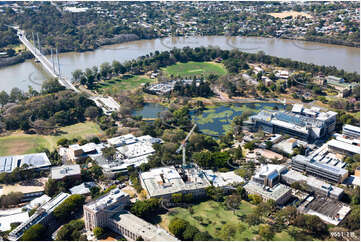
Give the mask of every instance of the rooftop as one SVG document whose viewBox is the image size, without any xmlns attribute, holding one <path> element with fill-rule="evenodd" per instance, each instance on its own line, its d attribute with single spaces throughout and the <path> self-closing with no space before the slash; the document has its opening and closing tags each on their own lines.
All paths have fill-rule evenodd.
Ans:
<svg viewBox="0 0 361 242">
<path fill-rule="evenodd" d="M 308 177 L 297 171 L 293 170 L 290 170 L 283 174 L 282 173 L 282 177 L 288 178 L 288 177 L 293 180 L 299 181 L 299 182 L 303 181 L 307 182 L 305 183 L 312 188 L 318 189 L 325 192 L 328 192 L 333 195 L 338 197 L 339 196 L 343 193 L 343 189 L 340 188 L 336 186 L 332 186 L 332 185 L 316 178 L 312 177 Z"/>
<path fill-rule="evenodd" d="M 340 140 L 333 139 L 327 142 L 328 147 L 329 146 L 344 150 L 355 154 L 360 154 L 360 146 L 355 145 L 344 142 Z"/>
<path fill-rule="evenodd" d="M 139 178 L 143 180 L 144 187 L 147 191 L 150 197 L 156 196 L 160 196 L 175 193 L 189 190 L 200 189 L 210 186 L 210 184 L 205 175 L 203 171 L 196 166 L 192 166 L 185 168 L 180 167 L 177 169 L 173 166 L 169 166 L 167 167 L 156 168 L 149 170 L 151 171 L 141 173 Z M 184 176 L 181 176 L 180 173 L 184 173 Z"/>
<path fill-rule="evenodd" d="M 357 126 L 347 124 L 343 126 L 344 131 L 345 130 L 348 130 L 359 133 L 361 132 L 361 128 Z"/>
<path fill-rule="evenodd" d="M 30 218 L 21 224 L 16 228 L 12 231 L 10 232 L 9 237 L 9 238 L 13 239 L 17 239 L 22 236 L 25 230 L 29 228 L 33 225 L 37 224 L 40 222 L 51 213 L 52 213 L 54 209 L 67 199 L 70 195 L 66 193 L 61 193 L 48 202 L 44 204 L 39 208 L 37 210 Z"/>
<path fill-rule="evenodd" d="M 53 167 L 51 170 L 51 175 L 52 179 L 62 179 L 68 176 L 71 176 L 80 175 L 81 173 L 80 165 L 62 165 L 64 166 Z"/>
<path fill-rule="evenodd" d="M 121 211 L 112 216 L 112 220 L 116 223 L 127 229 L 129 231 L 137 231 L 144 240 L 157 241 L 173 241 L 177 240 L 176 238 L 160 227 L 155 226 L 132 214 L 127 211 Z"/>
<path fill-rule="evenodd" d="M 263 197 L 267 199 L 271 199 L 276 201 L 282 197 L 292 189 L 287 186 L 279 183 L 273 186 L 272 188 L 266 187 L 257 183 L 253 181 L 250 181 L 244 186 L 247 191 L 254 192 L 259 194 Z"/>
<path fill-rule="evenodd" d="M 34 154 L 29 154 L 10 156 L 4 156 L 0 157 L 0 173 L 5 172 L 12 172 L 15 168 L 20 167 L 24 166 L 22 165 L 26 165 L 30 168 L 27 169 L 40 168 L 52 166 L 46 154 L 44 153 L 32 153 Z"/>
<path fill-rule="evenodd" d="M 325 163 L 318 162 L 312 158 L 301 155 L 297 155 L 291 159 L 294 161 L 298 161 L 297 162 L 311 166 L 313 166 L 318 169 L 321 169 L 325 171 L 339 175 L 342 177 L 347 173 L 348 173 L 348 171 L 342 168 Z"/>
<path fill-rule="evenodd" d="M 71 193 L 72 194 L 86 194 L 90 193 L 90 188 L 96 186 L 96 183 L 92 182 L 85 182 L 77 186 L 75 186 L 69 189 L 69 190 Z"/>
<path fill-rule="evenodd" d="M 108 193 L 93 201 L 85 205 L 88 209 L 92 210 L 95 212 L 108 208 L 116 204 L 121 200 L 124 198 L 126 198 L 130 196 L 117 188 L 115 188 Z"/>
<path fill-rule="evenodd" d="M 226 172 L 215 172 L 212 170 L 204 170 L 204 172 L 208 180 L 216 187 L 223 187 L 231 185 L 235 183 L 240 183 L 244 182 L 244 179 L 241 177 L 235 174 L 234 171 Z"/>
</svg>

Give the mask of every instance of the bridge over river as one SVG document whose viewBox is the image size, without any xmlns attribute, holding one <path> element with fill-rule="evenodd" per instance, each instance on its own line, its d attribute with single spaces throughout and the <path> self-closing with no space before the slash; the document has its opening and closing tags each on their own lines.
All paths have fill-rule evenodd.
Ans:
<svg viewBox="0 0 361 242">
<path fill-rule="evenodd" d="M 42 54 L 40 50 L 36 47 L 26 38 L 25 31 L 18 29 L 18 33 L 17 34 L 19 38 L 19 39 L 34 56 L 42 65 L 47 71 L 53 77 L 58 79 L 59 83 L 68 89 L 71 89 L 75 91 L 75 92 L 79 92 L 79 90 L 72 84 L 70 80 L 68 80 L 64 77 L 61 76 L 59 65 L 57 69 L 52 55 L 52 62 L 48 60 L 48 58 Z M 58 61 L 59 63 L 59 59 L 57 59 Z"/>
<path fill-rule="evenodd" d="M 35 43 L 34 36 L 33 39 L 34 44 L 32 43 L 26 38 L 25 31 L 21 30 L 16 27 L 12 27 L 18 30 L 17 36 L 18 34 L 19 39 L 41 64 L 50 75 L 58 80 L 60 84 L 66 88 L 74 91 L 79 93 L 81 91 L 75 87 L 70 80 L 61 75 L 60 68 L 60 64 L 58 55 L 58 51 L 56 51 L 56 56 L 51 55 L 51 61 L 44 55 L 41 53 L 40 46 L 40 42 L 38 37 L 38 47 L 34 46 Z M 92 93 L 89 99 L 93 100 L 98 107 L 102 108 L 106 115 L 110 115 L 114 111 L 119 111 L 120 105 L 111 97 L 107 97 L 97 96 Z M 58 65 L 56 65 L 56 60 L 57 62 Z"/>
</svg>

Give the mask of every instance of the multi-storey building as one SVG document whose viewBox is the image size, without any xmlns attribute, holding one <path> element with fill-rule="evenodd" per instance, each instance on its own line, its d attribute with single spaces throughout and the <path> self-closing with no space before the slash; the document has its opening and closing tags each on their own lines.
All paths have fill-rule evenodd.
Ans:
<svg viewBox="0 0 361 242">
<path fill-rule="evenodd" d="M 271 200 L 275 200 L 276 204 L 283 205 L 291 198 L 292 192 L 291 188 L 283 184 L 279 184 L 281 173 L 287 170 L 285 166 L 279 165 L 272 165 L 268 164 L 262 166 L 256 173 L 252 178 L 252 180 L 247 183 L 244 187 L 248 193 L 258 195 L 262 197 L 264 201 Z"/>
<path fill-rule="evenodd" d="M 361 131 L 360 127 L 355 126 L 347 124 L 343 126 L 343 134 L 348 137 L 351 138 L 360 139 L 360 129 Z"/>
<path fill-rule="evenodd" d="M 261 129 L 269 133 L 276 133 L 287 134 L 298 138 L 310 142 L 323 138 L 333 132 L 335 128 L 337 113 L 330 111 L 321 113 L 319 108 L 314 107 L 310 109 L 305 109 L 303 105 L 295 104 L 293 107 L 291 112 L 287 111 L 276 111 L 264 110 L 255 115 L 250 117 L 250 119 L 253 124 L 253 129 L 256 130 Z"/>
<path fill-rule="evenodd" d="M 106 227 L 123 236 L 129 240 L 135 240 L 140 239 L 154 241 L 168 241 L 177 240 L 176 238 L 160 227 L 155 226 L 123 209 L 129 204 L 129 195 L 116 188 L 96 200 L 89 203 L 83 206 L 85 223 L 86 230 L 90 231 L 97 227 Z"/>
<path fill-rule="evenodd" d="M 110 191 L 109 193 L 102 196 L 96 200 L 89 203 L 83 206 L 85 222 L 85 228 L 88 230 L 92 230 L 96 227 L 106 227 L 108 220 L 109 216 L 113 215 L 117 212 L 124 209 L 124 208 L 129 202 L 129 195 L 123 192 L 117 188 Z"/>
<path fill-rule="evenodd" d="M 211 185 L 207 178 L 205 173 L 197 166 L 194 164 L 190 164 L 186 167 L 181 166 L 177 167 L 171 166 L 151 169 L 150 171 L 144 172 L 139 175 L 142 187 L 146 190 L 149 198 L 153 197 L 162 198 L 170 198 L 172 194 L 177 193 L 189 193 L 196 197 L 205 195 L 205 189 Z"/>
<path fill-rule="evenodd" d="M 298 171 L 305 172 L 313 176 L 321 178 L 328 181 L 338 183 L 342 183 L 348 176 L 348 171 L 342 168 L 337 166 L 337 164 L 333 165 L 329 164 L 325 162 L 316 161 L 314 158 L 301 155 L 298 155 L 294 157 L 293 156 L 291 164 L 293 169 Z"/>
<path fill-rule="evenodd" d="M 315 192 L 317 194 L 321 195 L 335 199 L 340 200 L 343 194 L 343 189 L 342 189 L 338 187 L 322 181 L 313 177 L 308 177 L 297 171 L 293 170 L 289 170 L 281 175 L 281 181 L 289 185 L 293 183 L 298 182 L 306 184 L 308 188 L 307 190 Z"/>
<path fill-rule="evenodd" d="M 53 227 L 54 226 L 48 226 L 52 220 L 54 219 L 52 214 L 55 209 L 56 208 L 64 202 L 70 195 L 66 193 L 60 193 L 59 195 L 44 204 L 37 209 L 36 211 L 28 220 L 21 224 L 9 233 L 9 237 L 8 235 L 9 240 L 18 240 L 23 236 L 24 232 L 32 226 L 40 223 L 44 225 L 49 227 L 50 231 Z"/>
</svg>

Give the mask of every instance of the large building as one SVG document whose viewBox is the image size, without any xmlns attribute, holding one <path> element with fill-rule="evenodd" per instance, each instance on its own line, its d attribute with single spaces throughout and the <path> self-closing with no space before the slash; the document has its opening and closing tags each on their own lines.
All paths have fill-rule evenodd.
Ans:
<svg viewBox="0 0 361 242">
<path fill-rule="evenodd" d="M 69 179 L 80 179 L 81 177 L 81 170 L 80 165 L 62 165 L 64 166 L 53 167 L 51 170 L 51 178 L 55 180 L 62 180 L 66 178 Z"/>
<path fill-rule="evenodd" d="M 249 117 L 255 130 L 261 129 L 269 133 L 276 133 L 287 134 L 298 138 L 310 142 L 323 138 L 333 132 L 335 128 L 337 113 L 330 111 L 321 113 L 319 108 L 314 107 L 310 109 L 305 109 L 301 104 L 295 104 L 292 109 L 292 111 L 279 111 L 263 110 L 256 115 Z"/>
<path fill-rule="evenodd" d="M 285 204 L 291 197 L 292 193 L 292 192 L 291 188 L 285 185 L 279 183 L 275 185 L 271 188 L 258 183 L 253 181 L 249 181 L 244 187 L 246 191 L 250 194 L 254 194 L 258 195 L 262 197 L 264 201 L 272 200 L 276 202 L 276 204 L 281 205 Z"/>
<path fill-rule="evenodd" d="M 51 165 L 50 161 L 45 153 L 34 153 L 32 154 L 19 155 L 11 156 L 4 156 L 0 157 L 0 173 L 6 172 L 8 173 L 12 172 L 15 168 L 19 168 L 24 166 L 24 165 L 28 167 L 27 169 L 48 169 Z"/>
<path fill-rule="evenodd" d="M 160 241 L 178 240 L 162 228 L 153 225 L 130 213 L 124 209 L 129 203 L 129 195 L 116 188 L 96 200 L 89 203 L 83 206 L 85 225 L 86 230 L 90 231 L 97 227 L 106 227 L 124 236 L 128 240 L 136 240 L 142 238 L 143 240 Z"/>
<path fill-rule="evenodd" d="M 115 160 L 111 161 L 107 160 L 102 156 L 92 156 L 92 158 L 99 165 L 107 172 L 127 172 L 127 167 L 132 166 L 137 167 L 144 163 L 148 163 L 148 156 L 152 155 L 155 151 L 152 144 L 164 142 L 158 138 L 154 138 L 148 135 L 137 137 L 131 134 L 115 137 L 107 140 L 107 146 L 111 146 L 116 148 L 117 152 Z"/>
<path fill-rule="evenodd" d="M 333 139 L 329 141 L 328 140 L 327 145 L 329 150 L 335 153 L 337 153 L 345 155 L 349 155 L 351 156 L 355 154 L 360 154 L 360 147 L 361 146 L 352 144 L 353 143 L 344 142 L 344 140 L 337 139 Z"/>
<path fill-rule="evenodd" d="M 142 187 L 146 190 L 148 198 L 156 197 L 159 198 L 170 198 L 172 194 L 177 193 L 190 193 L 194 196 L 201 196 L 205 195 L 205 189 L 211 185 L 207 178 L 205 173 L 197 166 L 193 164 L 191 164 L 186 167 L 178 166 L 179 167 L 172 166 L 156 168 L 149 170 L 151 171 L 143 172 L 139 175 Z"/>
<path fill-rule="evenodd" d="M 336 89 L 339 93 L 339 97 L 345 97 L 349 96 L 351 92 L 357 85 L 356 83 L 346 83 L 344 79 L 342 78 L 337 77 L 333 76 L 328 76 L 326 77 L 327 85 L 332 87 Z"/>
<path fill-rule="evenodd" d="M 360 127 L 347 124 L 343 126 L 343 134 L 348 137 L 351 138 L 360 139 L 360 131 L 361 131 Z"/>
<path fill-rule="evenodd" d="M 115 214 L 109 219 L 108 226 L 111 229 L 115 232 L 121 234 L 128 240 L 134 241 L 138 239 L 142 239 L 146 241 L 176 241 L 177 239 L 172 235 L 162 228 L 149 223 L 142 219 L 128 212 L 123 210 Z"/>
<path fill-rule="evenodd" d="M 237 175 L 234 171 L 224 172 L 215 172 L 212 170 L 204 170 L 204 172 L 207 178 L 213 186 L 222 188 L 225 190 L 231 190 L 233 189 L 232 185 L 235 184 L 239 184 L 245 182 L 245 181 L 242 177 Z"/>
<path fill-rule="evenodd" d="M 289 170 L 281 175 L 281 180 L 287 184 L 290 185 L 296 182 L 303 183 L 309 188 L 309 190 L 314 192 L 317 194 L 321 195 L 335 199 L 340 200 L 343 194 L 343 189 L 320 180 L 313 177 L 308 177 L 297 171 L 293 170 Z"/>
<path fill-rule="evenodd" d="M 59 153 L 64 156 L 65 155 L 68 160 L 70 160 L 74 161 L 86 159 L 88 157 L 96 156 L 102 154 L 102 149 L 106 147 L 103 143 L 98 144 L 92 143 L 88 143 L 83 145 L 76 144 L 70 145 L 69 148 L 61 148 L 61 150 L 59 150 Z"/>
<path fill-rule="evenodd" d="M 258 195 L 262 197 L 264 201 L 270 200 L 274 200 L 278 205 L 283 205 L 291 198 L 292 192 L 291 188 L 285 185 L 279 183 L 281 174 L 287 170 L 285 166 L 279 165 L 274 165 L 268 164 L 260 167 L 260 168 L 252 178 L 252 180 L 247 183 L 244 187 L 246 191 L 250 194 L 254 194 Z"/>
<path fill-rule="evenodd" d="M 338 166 L 338 163 L 332 164 L 328 161 L 333 159 L 327 159 L 317 160 L 317 156 L 315 157 L 309 156 L 307 157 L 302 155 L 298 155 L 294 157 L 293 156 L 291 164 L 293 169 L 301 172 L 305 172 L 313 176 L 332 182 L 338 183 L 342 183 L 348 176 L 348 171 Z"/>
<path fill-rule="evenodd" d="M 46 226 L 50 224 L 51 220 L 53 220 L 53 218 L 52 214 L 55 208 L 56 208 L 64 202 L 70 195 L 66 193 L 60 193 L 54 198 L 39 207 L 33 215 L 26 221 L 21 224 L 9 233 L 9 237 L 8 235 L 9 240 L 19 240 L 27 229 L 28 229 L 32 226 L 40 223 Z M 53 226 L 48 226 L 49 228 L 53 228 Z"/>
<path fill-rule="evenodd" d="M 123 192 L 117 188 L 110 191 L 109 193 L 102 196 L 96 200 L 89 203 L 83 206 L 85 223 L 85 228 L 88 230 L 92 230 L 96 227 L 106 227 L 108 220 L 109 214 L 114 214 L 118 211 L 123 210 L 125 206 L 129 203 L 129 195 Z"/>
</svg>

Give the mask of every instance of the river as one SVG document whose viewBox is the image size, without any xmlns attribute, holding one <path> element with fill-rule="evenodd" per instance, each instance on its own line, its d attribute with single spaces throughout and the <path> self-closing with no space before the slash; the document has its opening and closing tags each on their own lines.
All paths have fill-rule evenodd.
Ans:
<svg viewBox="0 0 361 242">
<path fill-rule="evenodd" d="M 73 52 L 64 53 L 60 54 L 61 71 L 66 77 L 71 78 L 71 73 L 76 69 L 84 69 L 95 65 L 99 66 L 103 62 L 111 62 L 115 60 L 122 62 L 136 58 L 158 50 L 163 51 L 168 50 L 174 47 L 181 48 L 188 46 L 192 47 L 209 46 L 216 46 L 228 50 L 237 48 L 241 51 L 255 53 L 262 50 L 268 55 L 281 57 L 319 65 L 334 66 L 349 72 L 355 72 L 360 73 L 360 49 L 358 48 L 310 42 L 270 38 L 250 37 L 202 36 L 204 37 L 177 37 L 161 39 L 143 40 L 135 41 L 112 45 L 104 46 L 93 51 L 79 53 Z M 39 91 L 42 81 L 50 77 L 41 66 L 40 63 L 35 63 L 34 60 L 28 60 L 23 63 L 11 66 L 0 68 L 0 91 L 4 90 L 9 92 L 12 88 L 17 87 L 23 90 L 28 90 L 28 86 L 30 85 Z"/>
</svg>

